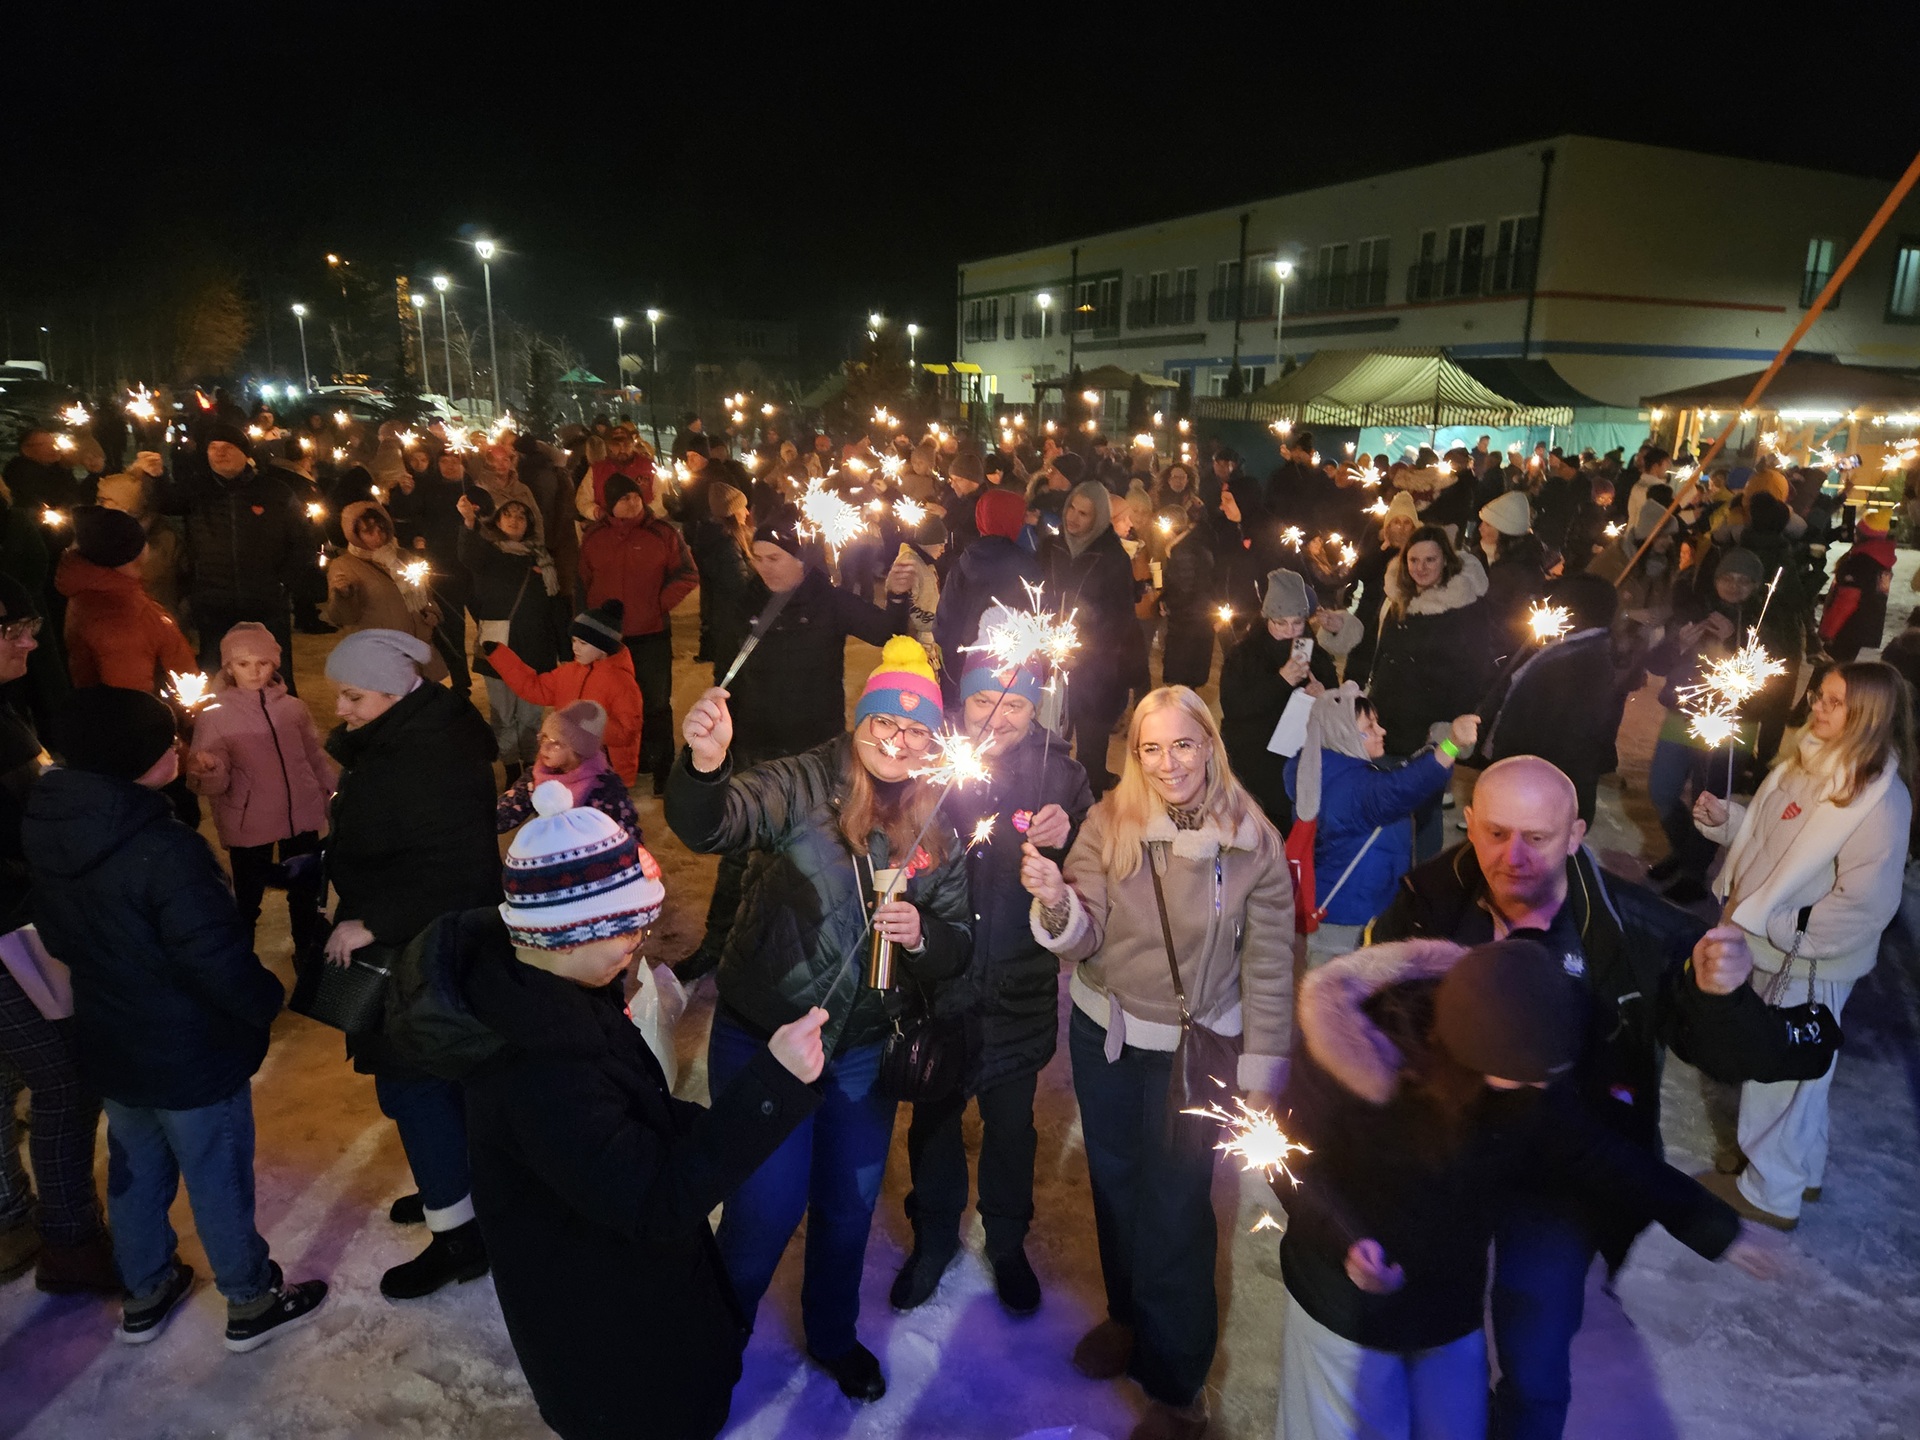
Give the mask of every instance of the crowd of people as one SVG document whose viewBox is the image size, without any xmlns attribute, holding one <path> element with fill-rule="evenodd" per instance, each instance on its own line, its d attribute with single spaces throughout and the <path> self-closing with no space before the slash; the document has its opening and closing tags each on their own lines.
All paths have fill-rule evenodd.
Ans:
<svg viewBox="0 0 1920 1440">
<path fill-rule="evenodd" d="M 1287 1296 L 1279 1433 L 1290 1436 L 1559 1436 L 1592 1259 L 1617 1267 L 1647 1224 L 1765 1279 L 1773 1241 L 1823 1189 L 1836 1023 L 1898 908 L 1908 845 L 1920 626 L 1876 661 L 1894 555 L 1884 519 L 1863 515 L 1829 584 L 1839 510 L 1820 473 L 1767 461 L 1700 474 L 1650 441 L 1633 457 L 1469 449 L 1327 459 L 1299 432 L 1263 480 L 1226 447 L 1176 439 L 1174 455 L 1003 421 L 987 444 L 944 430 L 761 435 L 743 454 L 691 415 L 663 452 L 613 416 L 554 435 L 240 411 L 221 395 L 188 419 L 100 430 L 77 464 L 41 429 L 21 436 L 0 513 L 0 1276 L 121 1299 L 120 1339 L 152 1342 L 195 1285 L 165 1215 L 183 1179 L 236 1351 L 252 1350 L 322 1311 L 328 1284 L 285 1276 L 255 1224 L 252 1083 L 287 995 L 256 944 L 268 892 L 285 893 L 296 1010 L 336 1025 L 398 1134 L 415 1186 L 387 1215 L 428 1239 L 379 1283 L 400 1304 L 488 1273 L 541 1416 L 566 1437 L 637 1434 L 630 1396 L 647 1395 L 646 1434 L 716 1435 L 764 1294 L 804 1220 L 804 1349 L 854 1402 L 885 1395 L 884 1366 L 860 1338 L 862 1266 L 900 1104 L 907 1103 L 912 1249 L 888 1297 L 904 1313 L 929 1302 L 958 1255 L 971 1190 L 999 1303 L 1017 1320 L 1045 1301 L 1025 1246 L 1034 1215 L 1036 1076 L 1054 1058 L 1066 967 L 1067 1042 L 1107 1311 L 1070 1357 L 1090 1380 L 1133 1380 L 1148 1401 L 1134 1440 L 1202 1436 L 1219 1326 L 1212 1182 L 1222 1124 L 1192 1112 L 1229 1093 L 1300 1142 L 1279 1263 Z M 663 980 L 636 957 L 668 897 L 633 795 L 645 783 L 679 845 L 721 858 L 702 936 L 672 980 L 715 987 L 705 1108 L 673 1095 L 673 1058 L 628 1003 Z M 1669 851 L 1642 878 L 1607 873 L 1585 843 L 1629 694 L 1664 676 L 1648 792 Z M 1662 1162 L 1659 1077 L 1669 1050 L 1714 1087 L 1720 1152 L 1698 1180 Z M 1686 694 L 1714 664 L 1756 639 L 1780 665 L 1712 746 L 1686 721 Z M 712 686 L 674 706 L 672 615 L 692 598 Z M 1073 620 L 1070 653 L 997 654 L 991 641 L 1028 610 Z M 294 633 L 323 662 L 338 723 L 323 737 L 295 688 Z M 958 735 L 979 750 L 983 779 L 947 785 L 938 765 Z M 848 717 L 847 639 L 881 647 Z M 101 1110 L 112 1164 L 104 1215 L 92 1176 Z M 32 1183 L 20 1164 L 15 1095 L 29 1092 Z M 826 532 L 822 496 L 862 517 L 857 533 Z M 1466 768 L 1478 773 L 1451 846 L 1448 811 Z M 971 1181 L 962 1122 L 971 1103 L 982 1131 Z M 204 799 L 226 864 L 199 834 Z"/>
</svg>

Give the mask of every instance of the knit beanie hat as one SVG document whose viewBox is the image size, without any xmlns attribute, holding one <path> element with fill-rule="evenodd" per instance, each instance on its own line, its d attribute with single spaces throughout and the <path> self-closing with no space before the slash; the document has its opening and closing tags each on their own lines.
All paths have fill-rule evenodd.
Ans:
<svg viewBox="0 0 1920 1440">
<path fill-rule="evenodd" d="M 1507 536 L 1523 535 L 1530 531 L 1532 522 L 1531 506 L 1525 494 L 1516 490 L 1509 490 L 1490 501 L 1479 509 L 1479 518 L 1492 525 L 1499 534 Z"/>
<path fill-rule="evenodd" d="M 1754 495 L 1765 494 L 1783 503 L 1787 502 L 1789 494 L 1789 484 L 1785 472 L 1771 467 L 1755 470 L 1746 487 L 1750 502 Z"/>
<path fill-rule="evenodd" d="M 963 448 L 955 457 L 950 468 L 950 478 L 968 480 L 978 484 L 984 484 L 985 472 L 983 458 L 977 450 L 970 448 Z"/>
<path fill-rule="evenodd" d="M 1416 503 L 1410 491 L 1402 490 L 1394 495 L 1386 511 L 1379 519 L 1383 529 L 1399 518 L 1410 522 L 1416 526 L 1420 525 L 1421 517 Z"/>
<path fill-rule="evenodd" d="M 1307 617 L 1314 611 L 1315 606 L 1302 576 L 1293 570 L 1281 568 L 1269 572 L 1267 590 L 1261 609 L 1262 618 L 1270 620 L 1281 620 Z"/>
<path fill-rule="evenodd" d="M 604 732 L 608 717 L 605 708 L 597 701 L 582 699 L 550 711 L 542 725 L 552 725 L 557 739 L 583 760 L 604 750 Z"/>
<path fill-rule="evenodd" d="M 230 628 L 222 638 L 220 644 L 221 667 L 227 668 L 236 660 L 242 658 L 265 659 L 277 667 L 282 662 L 283 652 L 278 641 L 263 623 L 242 620 Z"/>
<path fill-rule="evenodd" d="M 243 428 L 226 422 L 216 422 L 203 431 L 202 442 L 203 452 L 217 442 L 224 442 L 235 446 L 251 459 L 252 453 L 252 441 Z"/>
<path fill-rule="evenodd" d="M 747 505 L 747 496 L 736 487 L 725 482 L 717 482 L 708 488 L 707 497 L 710 514 L 716 520 L 725 519 L 736 504 L 743 508 Z"/>
<path fill-rule="evenodd" d="M 632 478 L 617 472 L 607 478 L 604 485 L 604 505 L 607 513 L 611 514 L 619 500 L 630 494 L 639 495 L 643 493 L 640 487 Z"/>
<path fill-rule="evenodd" d="M 1438 985 L 1434 1001 L 1434 1037 L 1457 1062 L 1482 1074 L 1524 1083 L 1546 1082 L 1568 1071 L 1576 1059 L 1582 1036 L 1585 1004 L 1582 983 L 1566 971 L 1558 956 L 1536 939 L 1512 936 L 1472 948 L 1460 956 Z"/>
<path fill-rule="evenodd" d="M 575 615 L 569 630 L 569 638 L 581 640 L 610 655 L 615 653 L 622 647 L 623 635 L 624 603 L 616 597 L 605 601 L 600 605 Z"/>
<path fill-rule="evenodd" d="M 791 517 L 775 515 L 762 522 L 754 531 L 754 543 L 771 543 L 798 559 L 804 559 L 803 542 Z"/>
<path fill-rule="evenodd" d="M 929 515 L 914 529 L 914 542 L 923 547 L 945 544 L 949 538 L 949 531 L 940 516 Z"/>
<path fill-rule="evenodd" d="M 599 809 L 576 806 L 566 785 L 551 779 L 535 787 L 532 798 L 536 816 L 519 830 L 508 852 L 502 879 L 507 898 L 498 908 L 516 945 L 556 951 L 645 929 L 659 916 L 665 897 L 658 863 L 630 832 Z"/>
<path fill-rule="evenodd" d="M 1003 691 L 1027 700 L 1038 710 L 1044 688 L 1044 661 L 1037 660 L 1018 666 L 999 666 L 990 654 L 976 652 L 970 655 L 961 681 L 961 700 L 983 691 L 998 693 Z M 1011 618 L 1011 612 L 1004 606 L 996 604 L 988 607 L 982 614 L 977 644 L 984 643 L 987 632 Z"/>
<path fill-rule="evenodd" d="M 1728 490 L 1736 493 L 1744 491 L 1751 479 L 1754 472 L 1751 467 L 1734 467 L 1727 474 L 1725 483 Z"/>
<path fill-rule="evenodd" d="M 1295 815 L 1299 820 L 1317 820 L 1321 799 L 1322 753 L 1326 751 L 1364 760 L 1368 758 L 1364 739 L 1358 726 L 1357 703 L 1362 697 L 1358 684 L 1348 680 L 1336 689 L 1327 691 L 1315 699 L 1307 720 L 1304 744 L 1298 755 L 1295 778 Z"/>
<path fill-rule="evenodd" d="M 39 614 L 39 607 L 30 590 L 11 575 L 0 572 L 0 621 L 11 623 L 30 618 Z"/>
<path fill-rule="evenodd" d="M 1743 576 L 1756 584 L 1762 583 L 1765 575 L 1764 564 L 1756 553 L 1742 547 L 1734 547 L 1720 552 L 1716 575 L 1728 575 Z"/>
<path fill-rule="evenodd" d="M 1025 521 L 1026 507 L 1024 498 L 1013 490 L 989 489 L 981 493 L 975 507 L 975 525 L 981 535 L 998 535 L 1011 540 L 1017 539 Z"/>
<path fill-rule="evenodd" d="M 879 665 L 871 675 L 856 705 L 854 720 L 856 726 L 869 715 L 884 714 L 917 720 L 931 728 L 939 728 L 942 706 L 941 694 L 924 646 L 910 636 L 897 635 L 886 642 Z"/>
<path fill-rule="evenodd" d="M 1856 522 L 1856 537 L 1866 539 L 1884 538 L 1890 531 L 1888 512 L 1878 511 L 1861 516 Z"/>
<path fill-rule="evenodd" d="M 174 714 L 161 700 L 143 691 L 107 686 L 93 686 L 74 691 L 57 709 L 54 730 L 63 762 L 72 769 L 133 781 L 147 772 L 175 742 Z"/>
<path fill-rule="evenodd" d="M 1058 456 L 1053 463 L 1053 469 L 1068 480 L 1070 488 L 1080 485 L 1084 478 L 1084 462 L 1078 454 L 1068 451 Z"/>
<path fill-rule="evenodd" d="M 326 659 L 325 676 L 339 684 L 396 696 L 408 694 L 420 679 L 419 667 L 429 662 L 434 652 L 428 643 L 400 630 L 372 628 L 351 633 L 340 641 Z"/>
<path fill-rule="evenodd" d="M 138 559 L 147 546 L 146 532 L 137 520 L 124 511 L 96 505 L 77 506 L 72 516 L 75 549 L 83 559 L 107 569 L 112 569 Z"/>
</svg>

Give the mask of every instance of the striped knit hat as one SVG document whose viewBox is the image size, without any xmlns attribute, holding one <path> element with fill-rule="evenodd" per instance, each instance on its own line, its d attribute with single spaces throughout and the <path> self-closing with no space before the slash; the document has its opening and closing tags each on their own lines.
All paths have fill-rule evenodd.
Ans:
<svg viewBox="0 0 1920 1440">
<path fill-rule="evenodd" d="M 924 646 L 910 636 L 896 635 L 885 643 L 880 664 L 871 675 L 855 708 L 855 726 L 871 714 L 885 714 L 921 722 L 931 729 L 938 729 L 942 719 L 942 696 Z"/>
<path fill-rule="evenodd" d="M 657 919 L 665 899 L 658 863 L 624 827 L 597 809 L 575 806 L 568 788 L 551 779 L 535 787 L 532 798 L 537 817 L 522 827 L 508 852 L 503 879 L 507 899 L 499 909 L 516 945 L 555 951 L 642 930 Z"/>
</svg>

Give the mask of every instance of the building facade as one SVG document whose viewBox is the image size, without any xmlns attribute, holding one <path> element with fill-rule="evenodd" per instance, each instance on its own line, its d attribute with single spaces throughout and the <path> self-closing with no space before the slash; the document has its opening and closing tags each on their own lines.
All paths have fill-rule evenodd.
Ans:
<svg viewBox="0 0 1920 1440">
<path fill-rule="evenodd" d="M 969 263 L 958 272 L 958 356 L 979 365 L 1008 404 L 1031 403 L 1034 382 L 1106 364 L 1190 381 L 1195 396 L 1222 394 L 1237 361 L 1248 392 L 1318 350 L 1445 346 L 1454 356 L 1547 359 L 1574 388 L 1612 405 L 1635 406 L 1644 395 L 1758 368 L 1771 360 L 1888 192 L 1885 181 L 1589 137 L 1562 137 Z M 1920 367 L 1920 200 L 1908 199 L 1799 347 L 1856 364 Z"/>
</svg>

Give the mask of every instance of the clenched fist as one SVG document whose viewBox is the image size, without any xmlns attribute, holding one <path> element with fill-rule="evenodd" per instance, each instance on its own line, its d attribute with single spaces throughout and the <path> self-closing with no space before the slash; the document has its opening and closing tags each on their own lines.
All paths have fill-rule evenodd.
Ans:
<svg viewBox="0 0 1920 1440">
<path fill-rule="evenodd" d="M 731 744 L 733 725 L 727 703 L 728 691 L 712 686 L 691 707 L 683 722 L 683 736 L 691 751 L 693 769 L 704 774 L 711 774 L 722 767 Z"/>
</svg>

